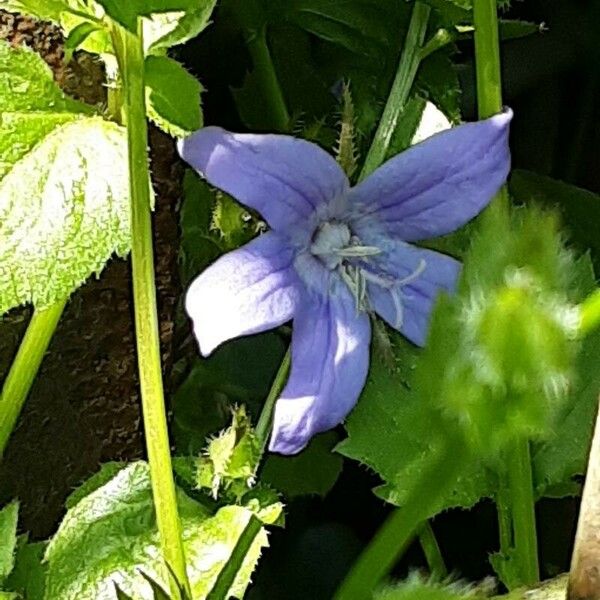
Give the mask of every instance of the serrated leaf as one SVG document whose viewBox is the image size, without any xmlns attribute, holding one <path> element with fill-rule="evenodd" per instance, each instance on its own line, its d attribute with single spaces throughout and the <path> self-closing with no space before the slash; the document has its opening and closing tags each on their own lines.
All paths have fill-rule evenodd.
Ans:
<svg viewBox="0 0 600 600">
<path fill-rule="evenodd" d="M 313 495 L 325 496 L 334 485 L 342 469 L 343 461 L 340 457 L 332 452 L 338 440 L 338 435 L 334 432 L 328 432 L 313 438 L 307 448 L 298 455 L 291 457 L 284 457 L 272 454 L 268 456 L 260 472 L 260 480 L 278 490 L 289 500 L 298 496 Z"/>
<path fill-rule="evenodd" d="M 211 224 L 211 229 L 217 233 L 221 238 L 224 249 L 228 250 L 232 250 L 244 244 L 249 241 L 260 231 L 264 229 L 264 224 L 255 217 L 249 211 L 230 196 L 219 191 L 214 195 L 216 200 L 214 206 Z"/>
<path fill-rule="evenodd" d="M 126 594 L 140 600 L 151 600 L 154 596 L 147 577 L 168 590 L 168 571 L 161 559 L 148 468 L 145 463 L 137 462 L 120 471 L 114 478 L 77 503 L 67 514 L 49 545 L 45 557 L 48 563 L 47 586 L 45 600 L 79 600 L 84 597 L 99 600 L 115 600 L 115 583 Z M 241 506 L 225 506 L 213 515 L 178 489 L 178 502 L 183 530 L 183 537 L 193 598 L 205 599 L 254 513 Z M 267 545 L 266 534 L 263 528 L 255 539 L 229 590 L 229 595 L 238 598 L 242 597 L 262 548 Z"/>
<path fill-rule="evenodd" d="M 73 120 L 84 114 L 90 114 L 94 111 L 88 106 L 66 97 L 54 81 L 51 70 L 39 55 L 28 49 L 20 48 L 13 48 L 4 41 L 0 42 L 0 181 L 17 161 L 27 154 L 31 149 L 56 127 Z"/>
<path fill-rule="evenodd" d="M 80 501 L 100 487 L 107 483 L 117 475 L 126 465 L 121 462 L 109 462 L 101 465 L 99 470 L 89 478 L 69 495 L 65 502 L 65 507 L 70 510 Z"/>
<path fill-rule="evenodd" d="M 210 17 L 215 7 L 217 0 L 195 0 L 184 12 L 175 12 L 157 13 L 144 20 L 144 42 L 147 54 L 160 54 L 172 47 L 187 42 L 203 31 L 210 24 Z"/>
<path fill-rule="evenodd" d="M 92 274 L 100 272 L 113 253 L 123 257 L 128 251 L 130 243 L 129 210 L 129 194 L 126 138 L 124 129 L 113 123 L 93 117 L 79 119 L 55 128 L 28 153 L 18 161 L 0 182 L 0 314 L 18 305 L 31 302 L 40 310 L 66 297 Z"/>
<path fill-rule="evenodd" d="M 17 543 L 17 527 L 19 508 L 18 502 L 12 502 L 0 510 L 0 586 L 4 581 L 13 569 L 15 562 L 15 554 Z"/>
<path fill-rule="evenodd" d="M 148 116 L 164 131 L 173 136 L 183 137 L 202 127 L 201 98 L 202 86 L 181 64 L 166 56 L 148 56 L 145 61 L 145 79 L 147 108 Z"/>
<path fill-rule="evenodd" d="M 346 421 L 345 426 L 348 432 L 348 438 L 339 444 L 336 450 L 345 456 L 359 461 L 376 471 L 386 483 L 375 489 L 376 494 L 392 504 L 402 506 L 410 495 L 414 482 L 429 462 L 435 460 L 435 450 L 441 435 L 433 425 L 434 415 L 428 410 L 412 388 L 414 372 L 418 358 L 418 351 L 396 333 L 391 333 L 397 365 L 393 371 L 381 361 L 372 360 L 368 381 L 357 405 Z M 465 470 L 445 497 L 440 499 L 431 516 L 449 507 L 471 507 L 482 498 L 493 494 L 495 476 L 481 465 L 465 465 Z"/>
</svg>

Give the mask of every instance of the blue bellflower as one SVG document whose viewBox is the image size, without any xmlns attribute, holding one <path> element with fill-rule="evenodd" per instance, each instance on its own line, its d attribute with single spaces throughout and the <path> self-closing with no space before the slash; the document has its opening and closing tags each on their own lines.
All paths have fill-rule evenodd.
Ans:
<svg viewBox="0 0 600 600">
<path fill-rule="evenodd" d="M 371 331 L 369 313 L 375 313 L 417 345 L 424 345 L 430 312 L 439 291 L 454 291 L 461 265 L 451 257 L 409 244 L 453 232 L 479 213 L 503 184 L 509 171 L 508 126 L 513 114 L 508 110 L 489 119 L 459 126 L 432 137 L 389 160 L 354 188 L 334 158 L 314 143 L 282 135 L 233 134 L 216 127 L 206 127 L 179 143 L 181 156 L 212 184 L 261 214 L 271 229 L 240 248 L 219 258 L 192 283 L 185 301 L 202 354 L 206 357 L 225 340 L 274 328 L 293 319 L 292 362 L 289 379 L 276 404 L 270 450 L 285 454 L 298 453 L 314 435 L 340 423 L 355 405 L 367 378 Z"/>
</svg>

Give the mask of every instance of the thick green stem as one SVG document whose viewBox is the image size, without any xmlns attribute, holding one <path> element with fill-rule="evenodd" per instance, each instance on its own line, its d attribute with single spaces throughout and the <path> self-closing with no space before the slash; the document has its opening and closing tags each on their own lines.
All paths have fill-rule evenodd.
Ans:
<svg viewBox="0 0 600 600">
<path fill-rule="evenodd" d="M 290 127 L 290 118 L 268 46 L 266 26 L 257 31 L 253 31 L 247 35 L 246 41 L 253 63 L 254 75 L 258 78 L 265 101 L 265 110 L 269 113 L 276 131 L 287 132 Z"/>
<path fill-rule="evenodd" d="M 371 597 L 374 590 L 382 578 L 388 574 L 403 553 L 423 522 L 434 512 L 440 497 L 447 493 L 449 488 L 456 483 L 457 478 L 462 469 L 468 453 L 460 438 L 449 439 L 436 453 L 428 467 L 422 471 L 404 507 L 395 510 L 379 530 L 370 543 L 360 556 L 336 593 L 335 600 L 353 600 Z"/>
<path fill-rule="evenodd" d="M 579 332 L 582 336 L 588 334 L 599 326 L 600 326 L 600 288 L 588 296 L 581 305 L 580 310 L 580 321 Z"/>
<path fill-rule="evenodd" d="M 513 528 L 513 537 L 515 557 L 520 568 L 522 579 L 520 583 L 529 586 L 539 581 L 539 569 L 536 528 L 534 507 L 535 503 L 533 488 L 529 442 L 525 437 L 514 441 L 507 455 L 507 466 Z"/>
<path fill-rule="evenodd" d="M 474 0 L 473 9 L 476 73 L 478 114 L 480 119 L 488 118 L 502 111 L 503 107 L 502 96 L 502 86 L 500 62 L 499 36 L 496 0 Z M 509 207 L 509 198 L 507 189 L 504 185 L 498 193 L 494 203 L 503 207 Z"/>
<path fill-rule="evenodd" d="M 429 521 L 425 521 L 418 534 L 419 542 L 425 555 L 426 560 L 431 574 L 436 580 L 444 580 L 448 575 L 447 568 L 433 530 Z"/>
<path fill-rule="evenodd" d="M 527 440 L 517 440 L 507 452 L 507 471 L 509 496 L 501 504 L 509 503 L 512 526 L 512 539 L 523 579 L 522 584 L 532 584 L 538 581 L 539 574 L 533 493 L 529 445 Z M 478 107 L 480 119 L 487 118 L 501 111 L 503 107 L 497 10 L 496 0 L 474 0 L 473 8 Z M 504 185 L 493 204 L 495 209 L 503 210 L 509 206 L 508 191 Z M 507 530 L 507 516 L 504 512 L 505 508 L 500 508 L 499 519 L 502 542 L 506 544 Z"/>
<path fill-rule="evenodd" d="M 428 5 L 417 0 L 414 5 L 407 35 L 395 78 L 379 124 L 372 143 L 364 162 L 359 181 L 364 179 L 384 162 L 394 130 L 407 101 L 415 79 L 421 59 L 421 50 L 425 37 L 431 9 Z"/>
<path fill-rule="evenodd" d="M 23 339 L 5 380 L 0 397 L 0 458 L 3 454 L 9 438 L 36 376 L 44 356 L 64 309 L 67 300 L 64 300 L 53 305 L 46 310 L 34 311 Z"/>
<path fill-rule="evenodd" d="M 291 360 L 291 351 L 289 347 L 277 372 L 262 410 L 255 430 L 260 449 L 262 455 L 265 451 L 272 424 L 272 418 L 275 402 L 279 396 L 287 380 L 290 368 Z"/>
<path fill-rule="evenodd" d="M 146 443 L 157 522 L 164 558 L 171 568 L 181 587 L 189 592 L 180 521 L 178 513 L 169 442 L 162 378 L 153 258 L 150 184 L 147 145 L 147 132 L 144 81 L 144 60 L 142 40 L 142 29 L 140 24 L 137 34 L 118 28 L 118 34 L 122 43 L 122 54 L 119 58 L 124 86 L 124 104 L 128 141 L 131 205 L 133 291 L 138 363 Z M 177 597 L 176 586 L 172 585 L 174 597 Z"/>
</svg>

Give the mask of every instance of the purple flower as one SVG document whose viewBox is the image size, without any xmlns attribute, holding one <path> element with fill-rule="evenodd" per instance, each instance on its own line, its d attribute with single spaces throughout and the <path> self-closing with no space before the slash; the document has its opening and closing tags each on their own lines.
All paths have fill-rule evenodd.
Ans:
<svg viewBox="0 0 600 600">
<path fill-rule="evenodd" d="M 225 340 L 273 328 L 293 319 L 292 364 L 289 380 L 276 404 L 270 450 L 286 454 L 297 453 L 316 434 L 339 424 L 355 405 L 366 380 L 369 361 L 370 326 L 369 313 L 374 312 L 416 344 L 424 345 L 431 308 L 439 291 L 453 291 L 461 266 L 452 257 L 408 244 L 452 232 L 480 213 L 503 183 L 509 171 L 508 127 L 512 114 L 509 110 L 484 121 L 462 125 L 434 136 L 386 162 L 364 181 L 353 188 L 333 157 L 313 143 L 287 136 L 234 134 L 212 126 L 201 130 L 181 142 L 180 155 L 212 184 L 263 215 L 271 229 L 240 248 L 219 258 L 192 283 L 185 300 L 203 356 L 207 356 Z"/>
</svg>

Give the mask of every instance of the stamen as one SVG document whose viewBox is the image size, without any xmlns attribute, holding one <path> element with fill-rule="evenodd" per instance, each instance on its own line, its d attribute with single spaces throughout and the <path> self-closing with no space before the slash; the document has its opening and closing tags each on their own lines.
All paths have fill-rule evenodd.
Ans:
<svg viewBox="0 0 600 600">
<path fill-rule="evenodd" d="M 360 258 L 369 256 L 373 256 L 381 253 L 380 249 L 374 246 L 353 245 L 355 246 L 349 246 L 334 250 L 334 253 L 341 257 L 354 258 Z"/>
</svg>

